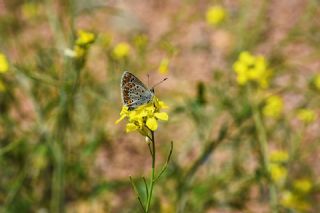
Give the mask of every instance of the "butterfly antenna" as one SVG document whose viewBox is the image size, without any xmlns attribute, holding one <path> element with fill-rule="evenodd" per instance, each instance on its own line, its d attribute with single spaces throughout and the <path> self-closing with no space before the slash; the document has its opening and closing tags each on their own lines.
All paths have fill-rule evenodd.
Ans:
<svg viewBox="0 0 320 213">
<path fill-rule="evenodd" d="M 147 85 L 149 89 L 149 74 L 148 72 L 147 77 L 148 78 Z"/>
<path fill-rule="evenodd" d="M 169 78 L 164 78 L 164 79 L 154 85 L 152 88 L 153 89 L 160 84 L 168 79 Z"/>
</svg>

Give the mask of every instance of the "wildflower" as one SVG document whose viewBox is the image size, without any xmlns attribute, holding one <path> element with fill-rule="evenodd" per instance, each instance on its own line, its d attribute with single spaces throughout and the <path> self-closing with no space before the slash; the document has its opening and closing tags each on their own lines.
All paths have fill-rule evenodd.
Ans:
<svg viewBox="0 0 320 213">
<path fill-rule="evenodd" d="M 79 30 L 77 33 L 77 38 L 75 42 L 76 45 L 79 46 L 86 46 L 94 42 L 96 37 L 94 33 L 85 31 L 83 30 Z"/>
<path fill-rule="evenodd" d="M 269 169 L 271 180 L 275 183 L 279 185 L 283 185 L 283 184 L 287 177 L 287 169 L 283 166 L 278 164 L 272 163 L 269 165 Z"/>
<path fill-rule="evenodd" d="M 9 64 L 7 58 L 4 54 L 0 53 L 0 73 L 4 73 L 8 71 L 9 67 Z"/>
<path fill-rule="evenodd" d="M 300 179 L 296 180 L 295 180 L 293 184 L 294 188 L 299 192 L 303 194 L 306 194 L 310 192 L 312 188 L 312 183 L 309 179 L 305 178 Z"/>
<path fill-rule="evenodd" d="M 219 24 L 225 20 L 226 16 L 226 12 L 224 8 L 220 6 L 213 6 L 209 8 L 208 9 L 206 13 L 206 20 L 209 25 L 214 26 L 218 25 Z"/>
<path fill-rule="evenodd" d="M 311 123 L 315 121 L 317 116 L 315 112 L 315 111 L 308 109 L 300 109 L 297 113 L 297 118 L 301 121 L 307 124 Z"/>
<path fill-rule="evenodd" d="M 278 118 L 282 112 L 283 110 L 283 106 L 284 104 L 282 98 L 278 96 L 271 96 L 266 100 L 266 104 L 263 109 L 263 114 L 268 117 Z"/>
<path fill-rule="evenodd" d="M 121 110 L 120 114 L 121 118 L 116 121 L 116 125 L 118 123 L 125 118 L 127 118 L 128 122 L 126 126 L 126 132 L 138 131 L 143 135 L 148 136 L 150 132 L 149 130 L 153 131 L 157 130 L 158 126 L 158 122 L 156 121 L 160 120 L 167 121 L 168 119 L 168 114 L 164 112 L 160 112 L 161 109 L 167 108 L 167 107 L 164 102 L 160 101 L 154 96 L 152 101 L 146 104 L 140 106 L 135 109 L 131 110 L 129 110 L 127 106 L 123 106 L 122 110 Z"/>
<path fill-rule="evenodd" d="M 163 58 L 161 61 L 158 69 L 159 73 L 164 74 L 168 73 L 169 69 L 169 62 L 170 62 L 168 58 Z"/>
<path fill-rule="evenodd" d="M 312 82 L 316 89 L 320 90 L 320 74 L 319 74 L 315 75 L 315 77 L 313 78 L 313 82 Z"/>
<path fill-rule="evenodd" d="M 290 191 L 284 191 L 282 194 L 280 202 L 281 205 L 287 208 L 293 209 L 304 212 L 309 210 L 310 208 L 310 204 L 303 199 L 292 192 Z"/>
<path fill-rule="evenodd" d="M 268 65 L 264 57 L 262 56 L 255 56 L 250 53 L 246 51 L 242 51 L 237 61 L 233 64 L 233 68 L 237 75 L 237 81 L 239 85 L 244 85 L 248 83 L 249 82 L 255 82 L 262 88 L 267 88 L 269 85 L 269 77 L 270 79 L 272 73 L 270 69 L 268 69 Z"/>
<path fill-rule="evenodd" d="M 117 59 L 122 59 L 128 56 L 130 51 L 130 47 L 128 43 L 124 42 L 120 42 L 122 43 L 119 43 L 114 47 L 113 52 L 113 56 Z"/>
<path fill-rule="evenodd" d="M 288 152 L 284 151 L 277 150 L 272 152 L 271 151 L 270 158 L 270 162 L 275 163 L 286 163 L 288 160 L 289 159 Z"/>
</svg>

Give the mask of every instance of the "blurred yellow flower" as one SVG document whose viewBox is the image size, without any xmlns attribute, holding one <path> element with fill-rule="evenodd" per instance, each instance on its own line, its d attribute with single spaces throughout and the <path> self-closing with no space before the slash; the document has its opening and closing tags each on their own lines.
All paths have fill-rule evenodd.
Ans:
<svg viewBox="0 0 320 213">
<path fill-rule="evenodd" d="M 284 104 L 282 98 L 278 96 L 271 96 L 266 100 L 266 104 L 263 109 L 263 114 L 268 117 L 278 118 L 281 114 L 283 110 Z"/>
<path fill-rule="evenodd" d="M 268 64 L 263 56 L 255 56 L 250 53 L 246 51 L 242 51 L 244 52 L 241 52 L 237 61 L 233 64 L 233 68 L 237 75 L 237 80 L 238 84 L 243 85 L 244 85 L 251 81 L 256 83 L 262 88 L 267 88 L 269 85 L 269 80 L 272 74 L 272 71 L 268 68 Z"/>
<path fill-rule="evenodd" d="M 159 73 L 163 74 L 167 74 L 169 70 L 169 64 L 170 62 L 168 58 L 163 58 L 160 62 L 160 64 L 158 68 Z"/>
<path fill-rule="evenodd" d="M 297 114 L 297 118 L 301 121 L 302 121 L 308 124 L 309 123 L 311 123 L 315 121 L 317 116 L 315 111 L 308 109 L 301 109 L 299 110 L 298 110 Z"/>
<path fill-rule="evenodd" d="M 209 25 L 214 26 L 215 26 L 219 24 L 225 20 L 226 16 L 226 12 L 224 8 L 220 6 L 211 6 L 213 7 L 208 8 L 206 12 L 206 20 Z"/>
<path fill-rule="evenodd" d="M 116 121 L 116 125 L 118 123 L 125 118 L 127 118 L 128 122 L 126 126 L 126 132 L 139 131 L 142 135 L 146 136 L 149 135 L 150 131 L 149 130 L 153 131 L 157 130 L 158 126 L 157 120 L 161 120 L 166 121 L 168 120 L 168 114 L 164 112 L 160 112 L 161 109 L 163 109 L 167 108 L 167 106 L 164 102 L 160 101 L 154 96 L 152 101 L 146 104 L 140 106 L 135 109 L 131 110 L 129 110 L 127 106 L 123 106 L 123 107 L 120 113 L 120 118 Z"/>
<path fill-rule="evenodd" d="M 282 185 L 286 179 L 287 177 L 287 170 L 284 166 L 278 165 L 280 164 L 271 163 L 269 166 L 269 170 L 271 178 L 273 182 L 279 185 Z"/>
<path fill-rule="evenodd" d="M 320 90 L 320 74 L 319 74 L 315 75 L 315 76 L 313 80 L 313 83 L 315 87 L 319 90 Z"/>
<path fill-rule="evenodd" d="M 290 191 L 284 191 L 281 196 L 280 204 L 283 206 L 287 208 L 298 210 L 300 212 L 304 212 L 310 210 L 310 204 L 305 201 L 300 197 Z"/>
<path fill-rule="evenodd" d="M 274 150 L 276 151 L 272 151 L 270 155 L 270 162 L 275 163 L 286 163 L 288 161 L 289 157 L 288 152 L 280 150 Z"/>
<path fill-rule="evenodd" d="M 4 73 L 8 71 L 9 67 L 9 64 L 7 58 L 4 54 L 0 53 L 0 73 Z"/>
<path fill-rule="evenodd" d="M 312 183 L 309 179 L 305 178 L 303 178 L 301 179 L 295 180 L 293 184 L 294 188 L 301 193 L 306 194 L 310 192 L 312 188 Z"/>
<path fill-rule="evenodd" d="M 122 43 L 118 43 L 114 48 L 113 51 L 113 55 L 116 59 L 120 59 L 124 58 L 128 56 L 130 52 L 130 48 L 129 44 L 125 42 L 120 42 Z"/>
<path fill-rule="evenodd" d="M 77 38 L 75 42 L 76 45 L 81 46 L 85 46 L 94 42 L 96 37 L 94 33 L 85 31 L 83 30 L 79 30 L 77 33 Z"/>
</svg>

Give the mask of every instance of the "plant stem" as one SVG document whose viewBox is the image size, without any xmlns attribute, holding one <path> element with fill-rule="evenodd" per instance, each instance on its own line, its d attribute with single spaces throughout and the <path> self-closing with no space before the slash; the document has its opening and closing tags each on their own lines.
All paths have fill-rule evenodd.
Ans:
<svg viewBox="0 0 320 213">
<path fill-rule="evenodd" d="M 254 122 L 257 130 L 257 134 L 260 148 L 262 163 L 264 173 L 268 175 L 269 173 L 268 168 L 269 168 L 268 147 L 267 139 L 267 135 L 257 104 L 252 102 L 249 97 L 252 97 L 252 94 L 250 85 L 247 87 L 248 91 L 247 95 L 252 107 L 253 113 Z M 271 212 L 277 212 L 277 204 L 278 206 L 277 199 L 277 194 L 275 186 L 271 181 L 269 184 L 269 192 L 271 208 L 272 208 Z"/>
<path fill-rule="evenodd" d="M 150 191 L 147 198 L 146 212 L 148 213 L 150 209 L 151 200 L 153 191 L 154 184 L 155 172 L 155 163 L 156 157 L 155 142 L 154 133 L 155 132 L 151 131 L 151 137 L 152 151 L 151 155 L 152 159 L 152 172 L 151 176 L 150 183 L 149 187 Z"/>
</svg>

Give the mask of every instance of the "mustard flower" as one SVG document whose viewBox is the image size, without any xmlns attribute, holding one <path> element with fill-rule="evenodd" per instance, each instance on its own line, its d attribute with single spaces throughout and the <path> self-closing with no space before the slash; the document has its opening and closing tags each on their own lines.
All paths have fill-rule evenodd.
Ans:
<svg viewBox="0 0 320 213">
<path fill-rule="evenodd" d="M 233 64 L 233 68 L 237 75 L 237 81 L 239 85 L 244 85 L 248 83 L 249 82 L 254 82 L 258 84 L 261 88 L 267 88 L 269 85 L 269 80 L 272 74 L 271 70 L 268 68 L 268 64 L 263 56 L 255 56 L 250 53 L 246 51 L 243 51 L 239 56 L 238 60 Z"/>
<path fill-rule="evenodd" d="M 316 74 L 318 75 L 315 75 L 312 82 L 316 89 L 319 90 L 320 90 L 320 74 Z"/>
<path fill-rule="evenodd" d="M 282 97 L 277 96 L 273 95 L 275 96 L 270 96 L 266 101 L 266 103 L 263 109 L 263 114 L 268 117 L 277 118 L 280 116 L 283 110 L 284 104 L 282 99 L 280 98 Z"/>
<path fill-rule="evenodd" d="M 300 197 L 294 193 L 290 191 L 284 191 L 282 194 L 280 202 L 281 205 L 287 208 L 298 210 L 300 212 L 304 212 L 310 210 L 310 204 Z"/>
<path fill-rule="evenodd" d="M 85 31 L 83 30 L 79 30 L 77 33 L 77 38 L 75 42 L 76 45 L 79 46 L 86 46 L 94 42 L 96 37 L 94 33 Z"/>
<path fill-rule="evenodd" d="M 312 183 L 309 179 L 305 178 L 300 179 L 296 180 L 293 183 L 294 188 L 299 192 L 303 194 L 306 194 L 310 192 L 312 188 Z"/>
<path fill-rule="evenodd" d="M 289 157 L 288 152 L 280 150 L 275 150 L 270 153 L 270 162 L 275 163 L 286 163 L 288 161 Z"/>
<path fill-rule="evenodd" d="M 224 8 L 220 6 L 213 6 L 209 8 L 208 9 L 206 12 L 206 21 L 209 25 L 214 26 L 218 25 L 224 21 L 226 17 L 226 12 Z"/>
<path fill-rule="evenodd" d="M 269 170 L 270 176 L 272 181 L 278 185 L 283 185 L 287 177 L 288 172 L 286 168 L 283 166 L 275 163 L 271 163 L 269 166 Z"/>
<path fill-rule="evenodd" d="M 160 64 L 158 68 L 159 73 L 163 74 L 167 74 L 169 70 L 169 64 L 170 62 L 168 58 L 163 58 L 160 62 Z"/>
<path fill-rule="evenodd" d="M 9 67 L 9 64 L 7 58 L 4 54 L 0 53 L 0 73 L 4 73 L 8 71 Z"/>
<path fill-rule="evenodd" d="M 117 59 L 122 59 L 128 56 L 130 52 L 130 48 L 129 44 L 125 42 L 120 42 L 122 43 L 119 43 L 114 47 L 113 52 L 113 56 Z"/>
<path fill-rule="evenodd" d="M 147 136 L 148 136 L 150 132 L 149 130 L 153 131 L 157 130 L 158 126 L 158 120 L 167 121 L 168 119 L 168 114 L 164 112 L 160 112 L 161 109 L 163 109 L 167 108 L 167 106 L 164 102 L 160 101 L 154 96 L 152 101 L 146 104 L 140 106 L 135 109 L 131 110 L 129 110 L 127 106 L 123 106 L 123 107 L 120 113 L 120 118 L 116 121 L 116 125 L 118 123 L 125 118 L 127 118 L 128 122 L 126 126 L 126 132 L 139 131 L 142 135 Z"/>
<path fill-rule="evenodd" d="M 301 109 L 297 112 L 297 116 L 298 120 L 299 120 L 307 124 L 312 123 L 315 121 L 317 116 L 315 111 L 308 109 Z"/>
</svg>

